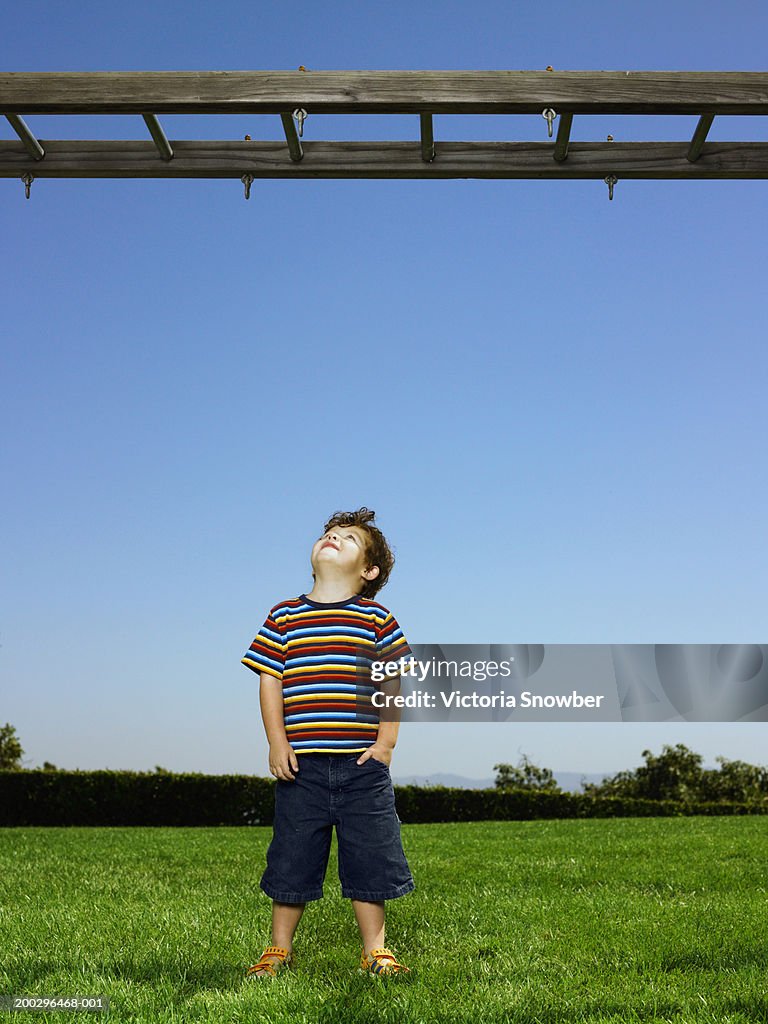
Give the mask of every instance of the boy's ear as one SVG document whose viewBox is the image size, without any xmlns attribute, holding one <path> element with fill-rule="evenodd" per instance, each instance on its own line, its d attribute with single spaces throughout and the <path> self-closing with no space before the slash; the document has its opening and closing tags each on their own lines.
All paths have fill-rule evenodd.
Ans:
<svg viewBox="0 0 768 1024">
<path fill-rule="evenodd" d="M 369 581 L 374 580 L 380 573 L 380 568 L 375 565 L 370 567 L 363 571 L 362 575 Z"/>
</svg>

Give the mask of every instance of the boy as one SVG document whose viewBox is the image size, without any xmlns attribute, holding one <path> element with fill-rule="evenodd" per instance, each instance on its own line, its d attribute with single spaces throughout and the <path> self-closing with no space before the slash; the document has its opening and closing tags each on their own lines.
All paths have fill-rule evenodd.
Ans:
<svg viewBox="0 0 768 1024">
<path fill-rule="evenodd" d="M 378 975 L 409 971 L 384 944 L 385 924 L 384 901 L 402 896 L 416 888 L 403 850 L 389 767 L 399 728 L 399 714 L 395 708 L 372 706 L 371 661 L 396 661 L 412 652 L 393 614 L 372 598 L 386 583 L 395 560 L 383 535 L 373 522 L 375 514 L 364 507 L 355 512 L 336 512 L 311 550 L 314 585 L 309 593 L 275 604 L 241 663 L 260 674 L 260 707 L 269 745 L 269 769 L 276 778 L 274 830 L 260 887 L 272 898 L 272 943 L 246 974 L 251 977 L 272 977 L 293 962 L 292 939 L 307 902 L 321 898 L 334 823 L 337 831 L 339 874 L 343 896 L 351 899 L 363 942 L 360 968 Z M 385 695 L 399 692 L 398 676 L 379 685 Z"/>
</svg>

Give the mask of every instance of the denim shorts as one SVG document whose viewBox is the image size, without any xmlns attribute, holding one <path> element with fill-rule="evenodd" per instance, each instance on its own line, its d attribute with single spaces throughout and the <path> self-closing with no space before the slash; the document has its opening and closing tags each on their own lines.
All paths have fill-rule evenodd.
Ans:
<svg viewBox="0 0 768 1024">
<path fill-rule="evenodd" d="M 338 842 L 338 868 L 343 897 L 368 901 L 379 901 L 397 898 L 413 890 L 415 885 L 403 850 L 392 782 L 388 765 L 371 757 L 358 766 L 359 752 L 339 754 L 300 754 L 294 781 L 276 780 L 273 836 L 267 852 L 267 865 L 260 882 L 261 889 L 274 900 L 287 903 L 304 903 L 322 898 L 334 824 Z"/>
</svg>

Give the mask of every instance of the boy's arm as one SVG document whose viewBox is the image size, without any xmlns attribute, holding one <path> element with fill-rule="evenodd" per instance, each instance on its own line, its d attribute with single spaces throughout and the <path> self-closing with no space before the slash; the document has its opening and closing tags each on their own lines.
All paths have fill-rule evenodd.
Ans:
<svg viewBox="0 0 768 1024">
<path fill-rule="evenodd" d="M 401 709 L 393 704 L 388 704 L 379 709 L 379 724 L 376 742 L 364 752 L 358 762 L 363 764 L 368 757 L 373 756 L 389 765 L 397 740 L 401 717 Z M 378 684 L 381 692 L 388 696 L 399 694 L 401 687 L 400 676 L 389 677 Z"/>
<path fill-rule="evenodd" d="M 285 729 L 284 720 L 283 685 L 281 680 L 265 672 L 261 672 L 259 697 L 262 719 L 269 745 L 269 770 L 277 779 L 293 781 L 295 776 L 291 773 L 299 771 L 297 755 L 289 743 Z"/>
</svg>

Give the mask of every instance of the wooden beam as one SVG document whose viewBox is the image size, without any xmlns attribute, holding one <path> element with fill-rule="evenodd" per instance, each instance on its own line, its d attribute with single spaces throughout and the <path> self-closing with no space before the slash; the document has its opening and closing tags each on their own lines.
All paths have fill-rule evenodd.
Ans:
<svg viewBox="0 0 768 1024">
<path fill-rule="evenodd" d="M 154 144 L 148 141 L 45 141 L 46 159 L 35 164 L 19 141 L 0 141 L 0 177 L 17 177 L 32 168 L 36 177 L 219 178 L 240 178 L 248 172 L 256 178 L 425 178 L 430 179 L 477 178 L 602 179 L 611 173 L 622 179 L 768 179 L 768 143 L 717 142 L 703 144 L 700 158 L 694 164 L 686 159 L 688 142 L 571 143 L 566 162 L 553 161 L 551 142 L 441 142 L 439 161 L 424 162 L 419 142 L 306 142 L 301 162 L 286 161 L 284 142 L 200 141 L 173 141 L 174 160 L 158 161 Z"/>
<path fill-rule="evenodd" d="M 24 121 L 22 117 L 14 114 L 7 114 L 6 118 L 20 139 L 28 153 L 36 160 L 40 160 L 44 158 L 45 154 L 45 150 L 33 134 Z"/>
<path fill-rule="evenodd" d="M 164 160 L 171 160 L 173 157 L 173 150 L 156 116 L 152 114 L 142 114 L 143 118 L 147 126 L 154 141 L 158 151 Z"/>
<path fill-rule="evenodd" d="M 554 107 L 559 113 L 670 114 L 700 113 L 703 109 L 719 114 L 768 114 L 768 72 L 525 71 L 495 70 L 491 71 L 305 71 L 0 72 L 0 112 L 9 113 L 71 114 L 142 113 L 148 109 L 160 113 L 279 113 L 302 106 L 311 113 L 540 113 L 543 107 Z"/>
</svg>

